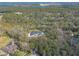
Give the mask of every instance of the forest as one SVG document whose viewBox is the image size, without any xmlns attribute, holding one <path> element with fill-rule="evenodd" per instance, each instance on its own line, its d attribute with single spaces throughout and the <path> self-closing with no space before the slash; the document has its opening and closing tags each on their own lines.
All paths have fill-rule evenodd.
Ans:
<svg viewBox="0 0 79 59">
<path fill-rule="evenodd" d="M 79 53 L 79 8 L 71 7 L 67 7 L 56 5 L 57 6 L 52 6 L 45 8 L 35 8 L 19 7 L 0 7 L 0 55 L 4 55 L 17 56 L 73 56 L 77 55 L 78 57 Z M 29 38 L 28 35 L 28 34 L 32 32 L 35 32 L 35 34 L 33 33 L 31 37 L 31 33 Z M 40 32 L 44 33 L 42 36 L 40 33 Z M 5 52 L 6 53 L 1 53 L 1 52 Z"/>
</svg>

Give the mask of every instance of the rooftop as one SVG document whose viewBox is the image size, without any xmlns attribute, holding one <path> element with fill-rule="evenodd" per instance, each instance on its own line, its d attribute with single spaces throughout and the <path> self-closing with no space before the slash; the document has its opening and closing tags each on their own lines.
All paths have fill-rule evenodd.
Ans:
<svg viewBox="0 0 79 59">
<path fill-rule="evenodd" d="M 28 35 L 28 37 L 36 37 L 44 35 L 44 33 L 40 31 L 32 31 L 34 32 L 30 32 Z"/>
</svg>

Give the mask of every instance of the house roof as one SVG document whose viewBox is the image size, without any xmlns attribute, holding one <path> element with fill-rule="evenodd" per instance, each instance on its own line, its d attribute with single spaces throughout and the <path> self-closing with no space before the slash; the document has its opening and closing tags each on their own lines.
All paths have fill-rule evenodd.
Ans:
<svg viewBox="0 0 79 59">
<path fill-rule="evenodd" d="M 9 55 L 5 52 L 1 50 L 0 51 L 0 56 L 6 56 Z"/>
<path fill-rule="evenodd" d="M 34 32 L 30 32 L 28 35 L 28 37 L 33 37 L 42 36 L 44 33 L 40 31 L 32 31 Z"/>
<path fill-rule="evenodd" d="M 29 34 L 31 35 L 35 35 L 36 34 L 41 35 L 43 33 L 41 32 L 34 31 Z"/>
<path fill-rule="evenodd" d="M 11 53 L 15 51 L 16 51 L 17 47 L 17 45 L 12 43 L 9 44 L 5 47 L 1 49 L 6 52 Z"/>
</svg>

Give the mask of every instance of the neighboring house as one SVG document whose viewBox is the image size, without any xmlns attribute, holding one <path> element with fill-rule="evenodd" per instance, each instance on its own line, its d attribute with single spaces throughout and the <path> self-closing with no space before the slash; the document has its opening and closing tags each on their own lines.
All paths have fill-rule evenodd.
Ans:
<svg viewBox="0 0 79 59">
<path fill-rule="evenodd" d="M 38 37 L 44 35 L 44 33 L 39 31 L 32 31 L 34 32 L 30 32 L 28 35 L 28 37 Z"/>
<path fill-rule="evenodd" d="M 15 14 L 24 14 L 21 12 L 15 12 Z"/>
<path fill-rule="evenodd" d="M 69 41 L 72 46 L 77 46 L 75 45 L 79 44 L 79 37 L 72 37 Z"/>
<path fill-rule="evenodd" d="M 49 6 L 51 4 L 40 4 L 40 6 Z"/>
<path fill-rule="evenodd" d="M 2 50 L 0 50 L 0 56 L 8 56 L 10 55 Z"/>
<path fill-rule="evenodd" d="M 0 15 L 6 14 L 4 13 L 0 13 Z"/>
<path fill-rule="evenodd" d="M 6 47 L 2 48 L 2 50 L 8 53 L 13 53 L 17 50 L 17 46 L 14 42 L 13 40 L 11 43 L 10 41 L 10 45 L 9 43 Z"/>
</svg>

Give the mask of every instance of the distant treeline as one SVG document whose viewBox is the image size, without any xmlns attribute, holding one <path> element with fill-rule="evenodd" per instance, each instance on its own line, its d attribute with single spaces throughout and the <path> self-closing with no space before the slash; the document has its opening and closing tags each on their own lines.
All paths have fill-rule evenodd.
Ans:
<svg viewBox="0 0 79 59">
<path fill-rule="evenodd" d="M 68 11 L 68 12 L 72 10 L 79 11 L 79 8 L 75 8 L 74 6 L 73 8 L 71 7 L 71 8 L 70 7 L 68 9 L 67 6 L 61 6 L 60 4 L 59 6 L 49 6 L 49 7 L 46 7 L 44 8 L 44 7 L 43 8 L 41 7 L 40 9 L 39 7 L 37 8 L 37 7 L 0 7 L 0 13 L 10 13 L 10 12 L 33 12 L 34 11 L 34 12 L 38 12 L 38 11 L 41 12 L 42 11 L 42 12 L 61 12 L 61 9 L 62 11 Z M 62 7 L 64 7 L 62 8 Z M 77 6 L 76 6 L 77 7 Z M 54 10 L 53 10 L 54 9 Z"/>
</svg>

